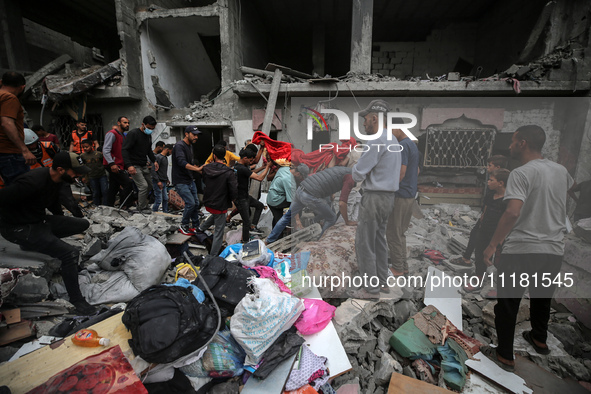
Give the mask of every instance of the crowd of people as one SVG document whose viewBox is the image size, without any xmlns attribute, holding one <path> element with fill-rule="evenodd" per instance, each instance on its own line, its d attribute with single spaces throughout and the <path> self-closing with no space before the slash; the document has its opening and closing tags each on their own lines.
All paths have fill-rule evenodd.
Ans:
<svg viewBox="0 0 591 394">
<path fill-rule="evenodd" d="M 415 143 L 401 130 L 380 130 L 380 117 L 392 110 L 385 100 L 374 100 L 359 114 L 364 120 L 365 134 L 380 136 L 372 141 L 373 146 L 399 144 L 403 150 L 370 149 L 361 154 L 354 150 L 321 168 L 290 162 L 283 149 L 273 150 L 284 154 L 275 157 L 265 140 L 255 136 L 258 146 L 248 141 L 237 155 L 229 151 L 226 141 L 216 144 L 204 165 L 195 164 L 193 147 L 202 132 L 195 126 L 186 127 L 180 140 L 173 145 L 158 142 L 154 150 L 151 135 L 158 122 L 153 116 L 144 117 L 139 127 L 130 130 L 130 119 L 122 115 L 105 137 L 102 146 L 83 118 L 79 119 L 71 135 L 68 151 L 60 150 L 59 140 L 39 125 L 25 129 L 23 110 L 18 98 L 25 88 L 25 77 L 13 71 L 2 75 L 0 94 L 0 173 L 4 186 L 0 191 L 0 235 L 24 249 L 44 253 L 62 260 L 62 276 L 71 301 L 81 314 L 91 314 L 95 309 L 82 298 L 77 280 L 78 251 L 60 238 L 85 231 L 89 224 L 76 209 L 69 185 L 77 178 L 84 176 L 92 189 L 93 203 L 130 209 L 137 202 L 136 210 L 143 213 L 169 210 L 168 188 L 173 185 L 184 202 L 180 232 L 193 236 L 214 226 L 210 255 L 217 255 L 221 251 L 226 223 L 238 212 L 243 221 L 241 242 L 249 242 L 251 233 L 261 233 L 257 226 L 264 206 L 250 186 L 252 182 L 271 181 L 266 202 L 273 216 L 273 227 L 266 240 L 267 244 L 276 241 L 290 224 L 297 228 L 301 226 L 300 215 L 305 208 L 314 213 L 324 232 L 333 225 L 340 214 L 347 226 L 356 226 L 355 246 L 359 275 L 378 278 L 377 285 L 363 287 L 353 296 L 361 298 L 377 298 L 380 292 L 388 292 L 387 277 L 408 275 L 405 233 L 409 226 L 417 194 L 420 154 Z M 494 156 L 488 159 L 488 187 L 482 215 L 471 233 L 467 251 L 454 263 L 472 265 L 471 255 L 475 253 L 475 275 L 482 276 L 490 265 L 495 265 L 500 273 L 509 274 L 559 273 L 564 250 L 567 192 L 578 201 L 575 220 L 591 216 L 591 181 L 575 184 L 564 167 L 542 157 L 546 133 L 538 125 L 519 127 L 513 134 L 509 153 L 521 165 L 512 171 L 507 170 L 507 158 Z M 499 347 L 484 353 L 505 370 L 514 370 L 513 341 L 515 321 L 524 288 L 498 287 L 495 321 L 499 340 Z M 524 334 L 526 340 L 541 354 L 549 353 L 546 343 L 551 300 L 555 285 L 542 288 L 530 287 L 532 330 Z M 357 221 L 350 220 L 347 207 L 350 194 L 359 187 L 362 195 Z M 201 221 L 198 190 L 203 182 L 203 204 L 210 217 Z M 339 191 L 338 213 L 331 207 L 331 197 Z M 71 210 L 74 217 L 63 216 L 62 205 Z M 154 203 L 149 207 L 149 191 L 153 191 Z M 169 155 L 172 177 L 168 178 Z"/>
</svg>

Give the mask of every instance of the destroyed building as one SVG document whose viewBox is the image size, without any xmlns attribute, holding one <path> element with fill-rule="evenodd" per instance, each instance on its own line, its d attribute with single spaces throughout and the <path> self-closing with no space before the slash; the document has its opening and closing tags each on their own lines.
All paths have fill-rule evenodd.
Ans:
<svg viewBox="0 0 591 394">
<path fill-rule="evenodd" d="M 20 71 L 28 78 L 22 101 L 30 124 L 42 124 L 67 145 L 76 117 L 86 116 L 100 143 L 120 115 L 128 116 L 134 128 L 146 114 L 154 115 L 159 122 L 152 141 L 177 142 L 187 125 L 196 125 L 203 133 L 194 148 L 196 157 L 203 163 L 217 140 L 225 139 L 236 153 L 255 130 L 263 130 L 276 139 L 286 141 L 307 152 L 339 139 L 338 122 L 330 123 L 325 131 L 314 129 L 311 139 L 307 134 L 308 118 L 302 108 L 337 108 L 348 113 L 361 109 L 373 98 L 384 97 L 400 112 L 416 114 L 418 124 L 412 129 L 422 145 L 424 170 L 420 179 L 420 204 L 462 204 L 479 207 L 483 199 L 485 159 L 492 154 L 507 154 L 512 131 L 523 124 L 538 123 L 548 133 L 544 155 L 565 166 L 576 181 L 591 179 L 591 4 L 585 0 L 527 1 L 422 1 L 416 2 L 379 0 L 343 1 L 290 1 L 254 0 L 247 3 L 234 0 L 98 0 L 84 3 L 61 0 L 50 2 L 0 0 L 1 13 L 0 69 Z M 567 240 L 565 261 L 569 269 L 589 283 L 591 271 L 588 264 L 589 246 L 573 236 Z M 563 294 L 566 307 L 591 329 L 590 301 Z M 267 103 L 276 107 L 264 130 Z M 364 338 L 382 344 L 384 338 Z M 358 350 L 358 338 L 348 345 Z"/>
</svg>

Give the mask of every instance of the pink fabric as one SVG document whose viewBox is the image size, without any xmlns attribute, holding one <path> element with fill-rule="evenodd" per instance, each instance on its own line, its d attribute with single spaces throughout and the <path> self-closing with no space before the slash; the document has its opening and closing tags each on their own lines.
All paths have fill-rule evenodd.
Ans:
<svg viewBox="0 0 591 394">
<path fill-rule="evenodd" d="M 268 278 L 274 281 L 279 287 L 281 291 L 287 293 L 291 295 L 292 294 L 291 290 L 287 287 L 279 277 L 274 269 L 270 267 L 266 266 L 257 266 L 255 267 L 246 267 L 253 270 L 254 270 L 258 273 L 261 278 Z"/>
</svg>

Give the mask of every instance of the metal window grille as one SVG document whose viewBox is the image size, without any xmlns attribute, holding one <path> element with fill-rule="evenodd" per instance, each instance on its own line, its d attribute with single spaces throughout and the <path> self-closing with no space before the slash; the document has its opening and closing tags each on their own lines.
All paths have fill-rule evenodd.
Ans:
<svg viewBox="0 0 591 394">
<path fill-rule="evenodd" d="M 495 136 L 495 129 L 453 129 L 427 128 L 426 148 L 424 162 L 425 167 L 477 168 L 486 167 L 486 160 L 491 154 Z"/>
<path fill-rule="evenodd" d="M 51 126 L 48 131 L 57 134 L 61 147 L 67 150 L 71 142 L 72 131 L 76 128 L 76 122 L 70 115 L 53 115 L 52 118 Z M 86 114 L 87 122 L 87 129 L 92 130 L 101 146 L 104 139 L 104 131 L 102 117 L 100 114 Z"/>
</svg>

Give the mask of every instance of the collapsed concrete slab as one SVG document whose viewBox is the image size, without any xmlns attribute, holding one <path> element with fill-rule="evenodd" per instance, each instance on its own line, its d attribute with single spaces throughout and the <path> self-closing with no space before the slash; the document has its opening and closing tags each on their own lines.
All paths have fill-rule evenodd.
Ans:
<svg viewBox="0 0 591 394">
<path fill-rule="evenodd" d="M 42 277 L 47 280 L 50 280 L 52 275 L 61 267 L 61 261 L 57 259 L 47 255 L 35 252 L 27 251 L 22 250 L 18 245 L 11 243 L 0 237 L 0 268 L 21 268 L 26 269 L 38 276 Z"/>
</svg>

